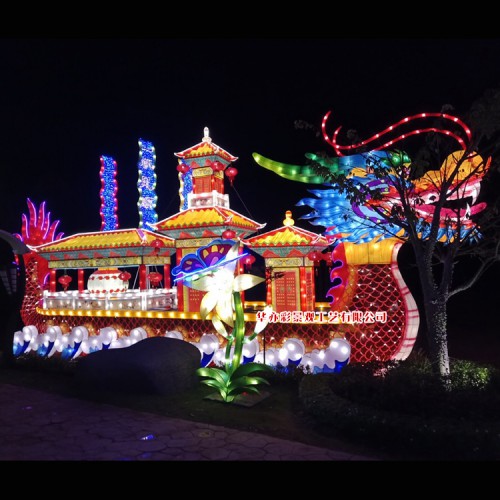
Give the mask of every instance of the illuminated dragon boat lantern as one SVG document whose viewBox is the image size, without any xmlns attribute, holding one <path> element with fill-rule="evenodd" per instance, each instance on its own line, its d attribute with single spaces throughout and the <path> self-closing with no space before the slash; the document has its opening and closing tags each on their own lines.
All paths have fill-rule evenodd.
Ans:
<svg viewBox="0 0 500 500">
<path fill-rule="evenodd" d="M 381 210 L 373 210 L 374 204 L 383 202 L 368 198 L 363 204 L 353 204 L 335 183 L 329 182 L 310 165 L 298 166 L 275 161 L 254 152 L 253 157 L 257 164 L 289 180 L 320 186 L 309 191 L 313 196 L 300 200 L 296 205 L 309 207 L 313 210 L 302 217 L 312 224 L 325 227 L 324 235 L 334 246 L 332 253 L 331 288 L 327 294 L 331 301 L 330 315 L 352 346 L 352 361 L 363 362 L 374 360 L 405 359 L 413 348 L 419 328 L 419 314 L 417 306 L 398 269 L 397 257 L 399 250 L 406 238 L 404 231 L 381 217 Z M 322 121 L 323 138 L 334 148 L 337 157 L 325 159 L 309 152 L 305 156 L 329 172 L 350 176 L 366 189 L 380 189 L 386 192 L 395 191 L 390 205 L 401 203 L 391 181 L 391 169 L 398 161 L 405 165 L 411 161 L 402 151 L 384 151 L 399 141 L 411 136 L 427 132 L 441 133 L 455 139 L 463 149 L 448 156 L 439 170 L 430 171 L 413 181 L 417 212 L 423 221 L 430 221 L 433 214 L 433 187 L 447 179 L 466 150 L 466 142 L 458 133 L 433 127 L 415 129 L 386 142 L 366 153 L 355 154 L 361 148 L 367 149 L 371 143 L 380 144 L 385 136 L 401 125 L 428 118 L 438 118 L 451 121 L 469 141 L 472 133 L 460 119 L 443 113 L 424 113 L 405 118 L 366 140 L 354 145 L 342 145 L 338 143 L 339 126 L 330 139 L 326 131 L 329 112 Z M 460 171 L 455 178 L 455 184 L 467 177 L 466 190 L 461 189 L 455 196 L 472 197 L 472 205 L 459 214 L 461 219 L 459 231 L 464 235 L 474 224 L 470 216 L 484 209 L 485 203 L 474 204 L 479 193 L 479 186 L 488 166 L 476 153 L 472 153 L 462 164 Z M 451 242 L 458 228 L 451 226 L 444 207 L 438 238 L 443 243 Z M 384 165 L 388 173 L 385 179 L 375 175 L 373 165 Z M 420 224 L 421 238 L 428 238 L 429 224 Z"/>
</svg>

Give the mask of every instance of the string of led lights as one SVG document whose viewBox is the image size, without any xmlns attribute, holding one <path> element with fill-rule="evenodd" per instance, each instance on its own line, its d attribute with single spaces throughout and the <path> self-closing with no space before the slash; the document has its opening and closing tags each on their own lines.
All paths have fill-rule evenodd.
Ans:
<svg viewBox="0 0 500 500">
<path fill-rule="evenodd" d="M 102 222 L 101 227 L 101 231 L 109 231 L 118 229 L 117 204 L 117 199 L 116 197 L 118 188 L 116 179 L 117 167 L 117 163 L 112 157 L 106 156 L 100 156 L 101 167 L 100 171 L 101 185 L 100 195 L 101 203 L 100 213 Z"/>
<path fill-rule="evenodd" d="M 139 199 L 137 204 L 139 213 L 139 227 L 150 230 L 154 230 L 152 225 L 158 221 L 158 216 L 156 210 L 157 200 L 158 198 L 155 190 L 157 177 L 155 172 L 156 160 L 155 149 L 152 143 L 143 139 L 138 139 L 139 149 L 140 147 L 138 166 L 138 181 Z"/>
<path fill-rule="evenodd" d="M 463 129 L 469 142 L 471 138 L 471 131 L 465 123 L 457 117 L 443 113 L 422 113 L 406 117 L 391 125 L 380 132 L 361 142 L 350 145 L 338 145 L 337 138 L 342 126 L 337 127 L 331 139 L 326 132 L 326 124 L 331 113 L 330 110 L 324 117 L 321 125 L 323 136 L 326 142 L 334 148 L 338 156 L 343 156 L 342 150 L 352 151 L 361 147 L 368 145 L 374 141 L 379 140 L 385 135 L 393 131 L 400 126 L 415 121 L 413 120 L 432 118 L 440 118 L 451 121 Z M 466 143 L 460 136 L 449 130 L 432 127 L 428 127 L 410 131 L 395 138 L 377 147 L 369 148 L 373 151 L 384 149 L 391 146 L 400 141 L 412 136 L 432 132 L 439 133 L 454 138 L 465 151 Z"/>
</svg>

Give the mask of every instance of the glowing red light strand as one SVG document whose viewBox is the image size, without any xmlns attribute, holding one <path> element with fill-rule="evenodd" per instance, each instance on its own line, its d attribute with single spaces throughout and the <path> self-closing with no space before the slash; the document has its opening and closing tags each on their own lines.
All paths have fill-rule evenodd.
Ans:
<svg viewBox="0 0 500 500">
<path fill-rule="evenodd" d="M 462 128 L 469 141 L 471 138 L 471 131 L 464 122 L 457 117 L 443 113 L 422 113 L 403 118 L 403 119 L 391 125 L 380 132 L 365 140 L 353 145 L 339 145 L 337 142 L 337 136 L 342 127 L 337 128 L 330 139 L 326 131 L 326 124 L 331 113 L 330 110 L 324 117 L 322 123 L 322 131 L 325 141 L 334 148 L 338 156 L 343 156 L 342 150 L 346 150 L 351 151 L 380 139 L 388 133 L 392 132 L 398 127 L 418 119 L 435 118 L 443 118 L 453 122 Z M 386 142 L 382 145 L 371 150 L 381 150 L 409 137 L 415 135 L 431 132 L 439 133 L 454 138 L 460 145 L 463 149 L 467 149 L 465 142 L 461 137 L 447 129 L 440 129 L 433 127 L 428 127 L 411 131 Z"/>
</svg>

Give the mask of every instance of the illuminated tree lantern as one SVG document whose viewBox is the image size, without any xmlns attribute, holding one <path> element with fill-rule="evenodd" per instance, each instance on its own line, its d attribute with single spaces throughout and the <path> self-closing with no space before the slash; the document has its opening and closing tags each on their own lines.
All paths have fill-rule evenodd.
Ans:
<svg viewBox="0 0 500 500">
<path fill-rule="evenodd" d="M 65 292 L 68 288 L 68 287 L 72 280 L 72 277 L 66 274 L 62 276 L 61 275 L 58 279 L 58 281 L 63 287 Z"/>
<path fill-rule="evenodd" d="M 231 186 L 233 186 L 234 179 L 238 173 L 238 170 L 234 167 L 230 167 L 226 169 L 225 174 L 228 177 L 230 181 Z"/>
<path fill-rule="evenodd" d="M 152 272 L 148 274 L 148 279 L 151 285 L 156 288 L 157 287 L 158 287 L 163 278 L 163 277 L 160 273 L 156 272 Z"/>
</svg>

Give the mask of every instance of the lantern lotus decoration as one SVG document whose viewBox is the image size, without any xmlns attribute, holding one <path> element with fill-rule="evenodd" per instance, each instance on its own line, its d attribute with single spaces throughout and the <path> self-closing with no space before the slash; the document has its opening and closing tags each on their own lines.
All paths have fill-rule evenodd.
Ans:
<svg viewBox="0 0 500 500">
<path fill-rule="evenodd" d="M 252 362 L 243 364 L 243 346 L 254 339 L 267 326 L 268 320 L 257 322 L 253 334 L 246 338 L 243 306 L 240 292 L 251 288 L 265 279 L 248 273 L 235 275 L 238 260 L 245 256 L 239 253 L 239 243 L 225 240 L 215 240 L 208 245 L 199 249 L 196 254 L 188 254 L 182 260 L 179 266 L 175 267 L 172 272 L 176 280 L 183 279 L 184 285 L 194 289 L 206 292 L 200 306 L 200 314 L 204 320 L 210 315 L 212 323 L 217 332 L 227 340 L 224 363 L 224 368 L 200 368 L 197 373 L 203 378 L 202 382 L 217 389 L 224 402 L 230 403 L 240 394 L 244 392 L 260 393 L 257 386 L 269 383 L 263 378 L 254 374 L 270 370 L 269 366 Z M 232 331 L 228 332 L 226 326 L 232 327 Z"/>
</svg>

